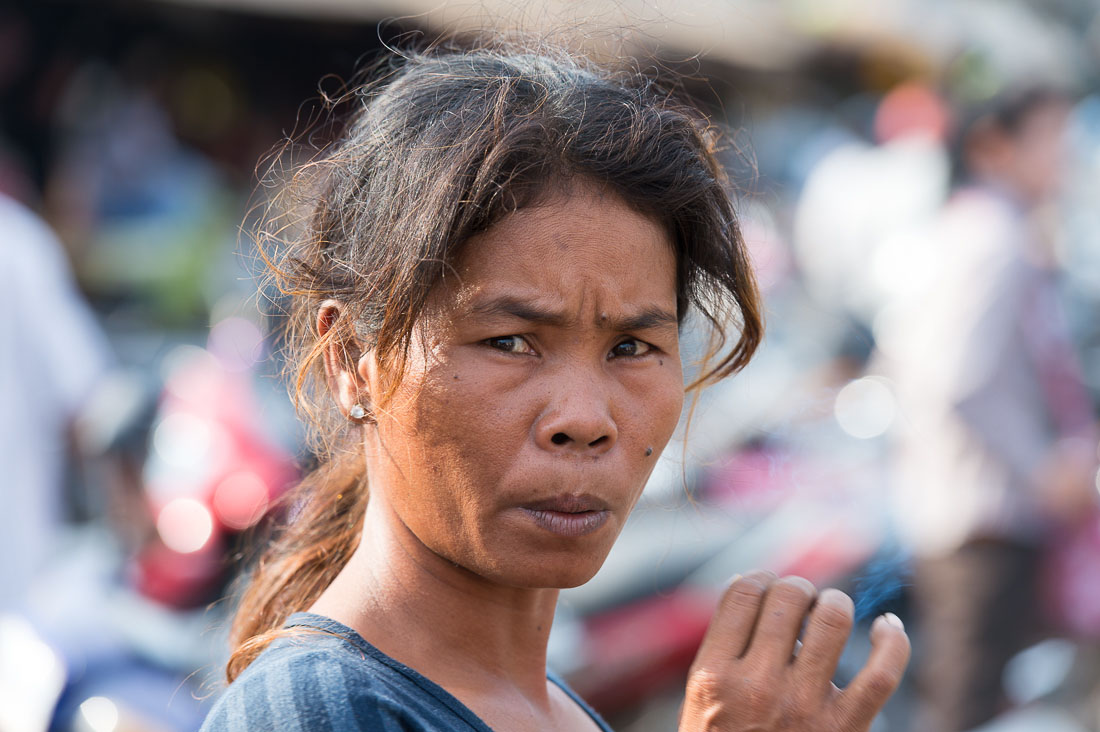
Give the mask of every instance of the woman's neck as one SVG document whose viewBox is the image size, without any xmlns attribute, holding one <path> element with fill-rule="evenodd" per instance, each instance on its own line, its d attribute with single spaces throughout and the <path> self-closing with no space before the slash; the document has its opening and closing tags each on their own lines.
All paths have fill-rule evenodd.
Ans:
<svg viewBox="0 0 1100 732">
<path fill-rule="evenodd" d="M 419 671 L 473 707 L 472 699 L 523 698 L 530 704 L 545 711 L 551 706 L 546 679 L 546 648 L 559 590 L 506 587 L 491 583 L 429 550 L 389 510 L 383 497 L 374 494 L 367 509 L 361 541 L 351 560 L 310 609 L 349 625 L 386 654 Z"/>
</svg>

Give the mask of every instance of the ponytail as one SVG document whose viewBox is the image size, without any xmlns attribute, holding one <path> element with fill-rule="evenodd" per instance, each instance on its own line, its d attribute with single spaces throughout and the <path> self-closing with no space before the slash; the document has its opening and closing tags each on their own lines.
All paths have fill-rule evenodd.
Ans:
<svg viewBox="0 0 1100 732">
<path fill-rule="evenodd" d="M 310 607 L 348 562 L 358 545 L 368 493 L 361 452 L 349 452 L 328 461 L 306 476 L 289 495 L 287 514 L 271 543 L 262 554 L 244 592 L 231 629 L 231 644 L 234 649 L 226 667 L 227 680 L 231 682 L 283 631 L 282 626 L 291 613 Z"/>
</svg>

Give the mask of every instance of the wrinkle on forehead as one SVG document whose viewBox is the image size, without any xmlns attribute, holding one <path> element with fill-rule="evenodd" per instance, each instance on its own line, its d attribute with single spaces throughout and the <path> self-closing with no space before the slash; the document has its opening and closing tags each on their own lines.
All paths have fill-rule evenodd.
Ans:
<svg viewBox="0 0 1100 732">
<path fill-rule="evenodd" d="M 676 315 L 676 264 L 672 241 L 663 224 L 652 217 L 638 212 L 619 196 L 603 186 L 582 179 L 504 217 L 491 228 L 472 237 L 460 249 L 457 260 L 431 294 L 425 314 L 446 321 L 478 309 L 478 301 L 507 297 L 532 303 L 540 309 L 600 323 L 639 316 L 631 308 L 647 311 L 669 308 Z M 650 286 L 654 280 L 667 278 L 667 291 L 655 295 Z M 493 272 L 508 271 L 507 280 L 493 279 Z M 541 242 L 540 251 L 532 257 L 531 241 Z M 645 244 L 660 241 L 659 250 Z"/>
<path fill-rule="evenodd" d="M 485 298 L 475 295 L 467 299 L 458 310 L 460 315 L 501 316 L 527 321 L 535 324 L 559 327 L 574 327 L 582 322 L 581 314 L 586 310 L 585 303 L 587 299 L 583 293 L 576 313 L 570 309 L 542 305 L 543 298 L 536 297 L 530 300 L 509 295 Z M 675 313 L 653 304 L 624 308 L 614 314 L 600 308 L 593 308 L 592 324 L 596 329 L 618 331 L 644 330 L 664 326 L 678 328 L 678 322 Z"/>
</svg>

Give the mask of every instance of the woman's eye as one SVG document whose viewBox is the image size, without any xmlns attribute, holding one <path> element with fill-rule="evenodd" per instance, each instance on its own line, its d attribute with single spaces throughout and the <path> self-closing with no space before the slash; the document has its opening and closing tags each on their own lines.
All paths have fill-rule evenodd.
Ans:
<svg viewBox="0 0 1100 732">
<path fill-rule="evenodd" d="M 534 353 L 534 350 L 522 336 L 514 335 L 489 338 L 484 343 L 495 349 L 506 352 L 519 354 Z"/>
<path fill-rule="evenodd" d="M 642 341 L 635 339 L 630 339 L 619 343 L 612 350 L 610 355 L 617 357 L 634 357 L 643 355 L 653 348 L 648 344 Z"/>
</svg>

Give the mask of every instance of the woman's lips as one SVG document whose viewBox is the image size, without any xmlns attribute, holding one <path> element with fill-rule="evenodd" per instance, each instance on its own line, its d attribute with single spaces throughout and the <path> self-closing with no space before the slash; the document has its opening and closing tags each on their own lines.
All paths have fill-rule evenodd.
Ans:
<svg viewBox="0 0 1100 732">
<path fill-rule="evenodd" d="M 541 528 L 561 536 L 574 537 L 581 536 L 594 532 L 603 526 L 610 517 L 610 511 L 604 501 L 588 495 L 563 495 L 527 504 L 520 508 Z"/>
</svg>

